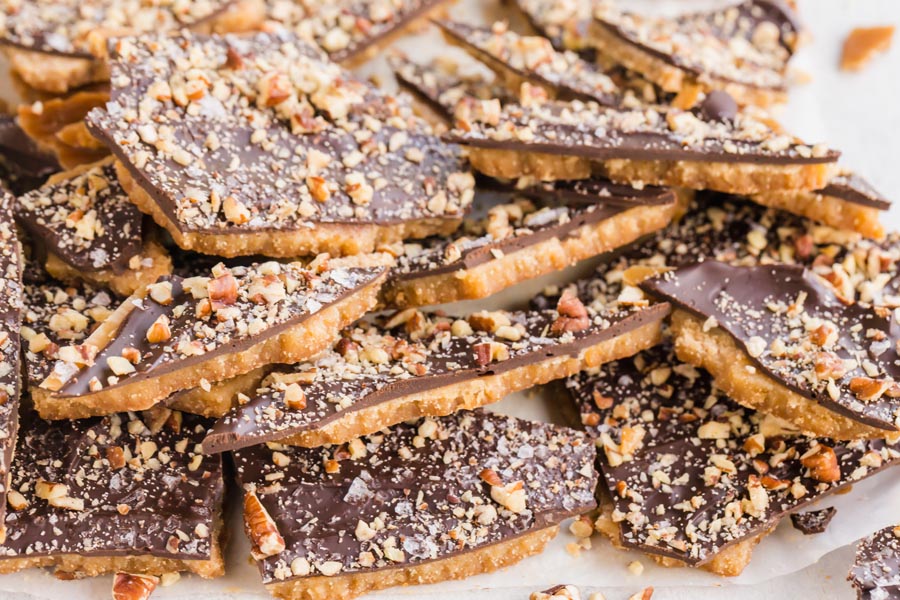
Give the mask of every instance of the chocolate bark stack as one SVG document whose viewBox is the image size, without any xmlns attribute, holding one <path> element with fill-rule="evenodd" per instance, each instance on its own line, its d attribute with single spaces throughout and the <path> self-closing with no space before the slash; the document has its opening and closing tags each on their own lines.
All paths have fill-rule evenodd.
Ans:
<svg viewBox="0 0 900 600">
<path fill-rule="evenodd" d="M 787 516 L 811 534 L 841 514 L 805 511 L 816 500 L 900 463 L 900 242 L 878 220 L 891 203 L 839 162 L 839 151 L 788 135 L 765 109 L 786 99 L 788 62 L 803 37 L 794 12 L 780 1 L 750 0 L 724 10 L 671 17 L 631 13 L 611 1 L 504 3 L 523 25 L 434 21 L 446 39 L 487 68 L 477 71 L 443 58 L 422 64 L 395 52 L 389 61 L 405 94 L 391 94 L 348 70 L 445 4 L 425 0 L 245 1 L 153 4 L 91 0 L 78 3 L 8 2 L 0 36 L 25 93 L 57 94 L 21 108 L 2 130 L 3 202 L 0 225 L 4 240 L 0 474 L 6 474 L 0 572 L 51 566 L 61 578 L 114 574 L 113 598 L 143 599 L 184 571 L 211 578 L 224 573 L 225 504 L 242 506 L 245 532 L 266 589 L 279 598 L 347 598 L 392 586 L 435 582 L 493 571 L 540 552 L 568 517 L 668 566 L 699 567 L 727 577 L 742 572 L 756 543 Z M 498 415 L 487 407 L 510 394 L 564 379 L 581 420 L 566 427 Z M 577 281 L 563 273 L 528 305 L 494 310 L 438 304 L 482 299 L 597 256 L 595 273 Z M 225 456 L 234 463 L 238 493 L 225 484 Z"/>
</svg>

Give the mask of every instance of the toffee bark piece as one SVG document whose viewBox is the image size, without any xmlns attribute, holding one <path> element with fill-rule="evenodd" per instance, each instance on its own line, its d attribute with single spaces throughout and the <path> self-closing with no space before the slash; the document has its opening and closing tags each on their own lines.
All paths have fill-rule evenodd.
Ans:
<svg viewBox="0 0 900 600">
<path fill-rule="evenodd" d="M 549 102 L 526 106 L 506 105 L 499 114 L 474 115 L 471 121 L 458 123 L 456 129 L 443 136 L 449 141 L 466 146 L 473 167 L 484 174 L 499 178 L 532 177 L 541 180 L 582 179 L 599 173 L 621 183 L 635 182 L 746 194 L 762 193 L 772 190 L 809 190 L 823 188 L 836 172 L 839 153 L 820 145 L 812 146 L 771 130 L 769 126 L 744 111 L 724 121 L 703 120 L 692 112 L 669 107 L 613 108 L 573 100 L 569 103 Z"/>
<path fill-rule="evenodd" d="M 109 149 L 87 131 L 84 119 L 90 110 L 105 105 L 109 98 L 108 89 L 90 89 L 77 92 L 67 97 L 46 99 L 29 104 L 21 104 L 18 109 L 18 119 L 25 132 L 43 148 L 54 153 L 63 168 L 71 169 L 79 165 L 97 162 L 109 155 Z"/>
<path fill-rule="evenodd" d="M 849 572 L 848 579 L 854 586 L 859 600 L 893 600 L 900 597 L 900 526 L 885 528 L 862 540 L 857 547 L 856 559 Z"/>
<path fill-rule="evenodd" d="M 25 358 L 29 388 L 37 387 L 52 371 L 54 362 L 59 359 L 59 349 L 63 346 L 81 343 L 103 322 L 113 313 L 116 303 L 106 291 L 94 288 L 86 284 L 66 285 L 50 280 L 25 283 L 25 297 L 26 308 L 23 316 L 22 337 L 24 341 L 23 353 Z M 175 392 L 163 402 L 170 409 L 211 417 L 221 417 L 234 407 L 239 393 L 248 393 L 256 389 L 269 368 L 261 367 L 243 375 L 217 383 Z"/>
<path fill-rule="evenodd" d="M 822 497 L 900 462 L 900 444 L 888 445 L 882 440 L 842 442 L 804 437 L 785 423 L 744 408 L 717 390 L 710 375 L 676 359 L 673 347 L 666 345 L 603 366 L 598 372 L 580 374 L 567 382 L 589 434 L 597 441 L 599 467 L 612 504 L 596 525 L 618 545 L 647 553 L 663 565 L 699 567 L 721 575 L 737 576 L 748 563 L 755 544 L 791 512 L 813 504 Z"/>
<path fill-rule="evenodd" d="M 154 240 L 143 224 L 144 215 L 132 204 L 118 182 L 112 160 L 85 166 L 52 176 L 44 186 L 17 198 L 15 213 L 17 222 L 28 231 L 32 239 L 47 257 L 45 267 L 52 276 L 65 281 L 82 280 L 109 287 L 118 294 L 126 296 L 170 273 L 172 269 L 171 259 L 165 249 Z"/>
<path fill-rule="evenodd" d="M 59 170 L 59 165 L 55 158 L 32 141 L 17 123 L 15 117 L 8 115 L 0 115 L 0 187 L 7 187 L 15 194 L 22 194 L 40 186 L 48 176 Z"/>
<path fill-rule="evenodd" d="M 499 101 L 501 103 L 518 102 L 518 95 L 512 95 L 507 86 L 479 72 L 465 72 L 459 64 L 451 59 L 440 57 L 425 64 L 416 63 L 399 54 L 393 54 L 387 58 L 401 88 L 410 93 L 413 98 L 413 106 L 417 113 L 437 127 L 445 127 L 453 123 L 455 111 L 461 102 L 467 103 L 474 99 L 487 102 Z"/>
<path fill-rule="evenodd" d="M 596 4 L 589 34 L 590 44 L 600 53 L 639 73 L 668 92 L 676 92 L 695 85 L 706 91 L 723 90 L 743 104 L 767 105 L 786 101 L 786 77 L 787 65 L 798 42 L 799 28 L 792 10 L 781 0 L 747 0 L 740 4 L 705 13 L 688 14 L 676 17 L 648 16 L 625 12 L 616 1 L 604 0 Z"/>
<path fill-rule="evenodd" d="M 6 520 L 7 538 L 0 546 L 0 572 L 7 573 L 34 567 L 54 567 L 59 577 L 76 578 L 125 571 L 129 573 L 156 576 L 186 570 L 207 578 L 225 574 L 221 545 L 224 486 L 221 456 L 203 455 L 198 449 L 210 421 L 165 409 L 140 414 L 128 413 L 77 421 L 44 421 L 28 406 L 23 412 L 18 444 L 21 451 L 13 465 Z"/>
<path fill-rule="evenodd" d="M 477 312 L 459 320 L 409 309 L 395 314 L 385 322 L 348 330 L 332 350 L 309 362 L 271 376 L 251 399 L 217 422 L 204 444 L 208 451 L 223 451 L 271 441 L 307 447 L 343 443 L 415 417 L 446 415 L 459 410 L 475 408 L 498 401 L 509 393 L 552 381 L 620 357 L 629 356 L 660 341 L 662 321 L 669 311 L 668 304 L 634 306 L 604 298 L 586 306 L 576 295 L 565 294 L 555 310 L 523 312 Z"/>
<path fill-rule="evenodd" d="M 0 5 L 0 45 L 7 56 L 13 71 L 31 87 L 46 92 L 60 94 L 84 85 L 108 80 L 110 74 L 106 58 L 106 41 L 113 37 L 177 31 L 187 27 L 203 31 L 246 31 L 260 24 L 264 15 L 261 0 L 201 0 L 184 3 L 166 2 L 148 4 L 139 0 L 43 0 L 22 3 L 16 0 L 4 0 Z"/>
<path fill-rule="evenodd" d="M 125 300 L 83 343 L 63 347 L 50 375 L 32 392 L 38 412 L 46 419 L 80 418 L 117 412 L 148 409 L 177 391 L 199 387 L 204 388 L 273 363 L 290 363 L 306 360 L 332 345 L 342 329 L 374 307 L 385 269 L 329 268 L 322 261 L 310 267 L 272 262 L 230 269 L 219 263 L 208 277 L 165 278 Z"/>
<path fill-rule="evenodd" d="M 445 20 L 436 22 L 449 42 L 460 47 L 493 70 L 497 75 L 511 90 L 519 91 L 524 81 L 539 86 L 552 98 L 564 100 L 578 99 L 586 101 L 595 101 L 602 105 L 616 106 L 621 100 L 621 91 L 611 78 L 596 67 L 572 52 L 555 50 L 549 39 L 539 36 L 522 36 L 510 30 L 505 22 L 497 22 L 491 28 L 477 27 L 463 23 Z"/>
<path fill-rule="evenodd" d="M 824 509 L 791 514 L 791 520 L 793 527 L 805 535 L 811 535 L 824 533 L 837 511 L 835 507 L 828 507 Z"/>
<path fill-rule="evenodd" d="M 396 426 L 388 435 L 379 434 L 357 440 L 349 450 L 255 446 L 235 453 L 236 472 L 245 493 L 245 521 L 265 586 L 278 598 L 350 598 L 370 591 L 398 585 L 432 583 L 497 570 L 541 551 L 558 530 L 560 521 L 593 509 L 596 475 L 592 467 L 595 451 L 582 432 L 478 411 Z"/>
<path fill-rule="evenodd" d="M 21 327 L 23 306 L 22 293 L 22 262 L 21 249 L 12 215 L 13 197 L 0 188 L 0 523 L 6 513 L 9 476 L 16 443 L 16 435 L 19 425 L 19 403 L 22 386 L 21 375 Z M 5 527 L 0 527 L 0 542 L 6 534 Z"/>
<path fill-rule="evenodd" d="M 380 244 L 435 234 L 447 235 L 457 228 L 473 196 L 474 179 L 455 149 L 430 134 L 425 123 L 413 115 L 407 105 L 358 80 L 293 35 L 257 34 L 250 37 L 175 37 L 119 41 L 113 55 L 113 90 L 107 111 L 93 111 L 88 117 L 89 130 L 109 145 L 118 161 L 119 178 L 134 203 L 170 232 L 180 247 L 222 256 L 261 254 L 287 258 L 327 251 L 333 255 L 369 253 Z M 179 65 L 191 62 L 191 78 L 183 79 Z"/>
<path fill-rule="evenodd" d="M 487 297 L 517 283 L 568 267 L 579 261 L 619 248 L 666 226 L 677 211 L 674 192 L 650 186 L 641 190 L 598 180 L 581 182 L 565 182 L 523 190 L 520 197 L 508 197 L 512 202 L 500 204 L 490 209 L 487 218 L 467 228 L 464 235 L 452 239 L 432 238 L 421 244 L 406 244 L 382 291 L 385 304 L 399 308 L 420 306 Z"/>
<path fill-rule="evenodd" d="M 897 343 L 900 338 L 900 326 L 889 308 L 845 303 L 817 276 L 799 266 L 783 265 L 736 267 L 713 260 L 680 268 L 644 281 L 641 286 L 648 294 L 673 303 L 676 308 L 671 325 L 679 358 L 708 370 L 716 378 L 716 384 L 739 403 L 790 422 L 807 434 L 840 439 L 881 438 L 900 431 L 900 380 Z"/>
<path fill-rule="evenodd" d="M 266 0 L 268 18 L 297 33 L 301 38 L 311 41 L 328 53 L 331 59 L 350 67 L 358 65 L 373 57 L 396 38 L 415 28 L 424 20 L 430 17 L 438 17 L 444 13 L 449 2 L 445 0 L 340 0 L 324 3 L 313 0 Z"/>
<path fill-rule="evenodd" d="M 890 209 L 891 202 L 883 196 L 867 181 L 860 176 L 852 173 L 844 173 L 832 178 L 826 186 L 821 189 L 809 192 L 781 191 L 771 191 L 751 196 L 752 200 L 762 205 L 781 209 L 810 218 L 835 228 L 857 232 L 870 238 L 881 239 L 885 237 L 885 229 L 879 220 L 882 213 Z"/>
</svg>

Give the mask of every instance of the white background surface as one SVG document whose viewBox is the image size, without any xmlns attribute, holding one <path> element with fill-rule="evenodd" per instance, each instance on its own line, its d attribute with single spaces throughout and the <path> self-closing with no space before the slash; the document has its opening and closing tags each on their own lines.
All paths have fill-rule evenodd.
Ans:
<svg viewBox="0 0 900 600">
<path fill-rule="evenodd" d="M 844 600 L 855 596 L 845 577 L 854 553 L 849 542 L 891 522 L 900 522 L 900 472 L 896 469 L 856 487 L 851 494 L 830 500 L 840 506 L 830 530 L 820 536 L 802 537 L 786 523 L 760 545 L 746 574 L 735 582 L 695 571 L 653 568 L 649 558 L 612 550 L 607 541 L 594 535 L 594 548 L 573 559 L 562 548 L 572 537 L 564 530 L 547 552 L 504 571 L 464 581 L 381 592 L 370 597 L 386 600 L 421 598 L 425 600 L 527 598 L 529 592 L 560 583 L 575 582 L 603 592 L 609 600 L 624 599 L 645 586 L 655 586 L 658 600 L 729 600 L 813 598 Z M 853 26 L 900 25 L 900 0 L 800 0 L 801 18 L 812 35 L 812 43 L 799 52 L 794 66 L 813 75 L 812 82 L 793 88 L 790 104 L 777 113 L 790 131 L 812 142 L 823 141 L 843 152 L 843 163 L 869 178 L 886 196 L 897 199 L 900 188 L 900 48 L 895 48 L 858 74 L 846 74 L 836 69 L 844 36 Z M 238 542 L 229 552 L 227 579 L 209 583 L 185 577 L 174 587 L 158 590 L 154 598 L 188 599 L 225 598 L 236 600 L 266 598 L 254 568 L 246 563 L 247 552 L 239 524 L 233 521 L 232 540 Z M 80 582 L 59 582 L 39 570 L 0 577 L 0 598 L 10 600 L 109 597 L 110 577 Z M 569 400 L 553 386 L 537 394 L 518 394 L 497 405 L 497 410 L 520 416 L 559 420 Z M 418 61 L 448 51 L 435 34 L 425 34 L 397 43 Z M 451 10 L 454 17 L 474 22 L 485 20 L 484 12 L 496 15 L 495 0 L 463 0 Z M 547 278 L 520 286 L 479 305 L 501 306 L 524 301 L 546 284 Z M 640 577 L 628 574 L 624 566 L 639 557 L 648 570 Z M 900 228 L 900 207 L 894 207 L 887 220 L 891 229 Z M 556 276 L 571 279 L 588 271 L 587 265 Z M 383 72 L 383 62 L 377 59 L 366 71 Z"/>
</svg>

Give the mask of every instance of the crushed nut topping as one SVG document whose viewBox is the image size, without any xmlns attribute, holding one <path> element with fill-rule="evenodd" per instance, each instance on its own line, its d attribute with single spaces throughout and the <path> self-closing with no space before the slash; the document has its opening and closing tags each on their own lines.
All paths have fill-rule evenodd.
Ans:
<svg viewBox="0 0 900 600">
<path fill-rule="evenodd" d="M 276 555 L 258 559 L 264 583 L 316 576 L 367 572 L 447 558 L 541 528 L 594 507 L 594 448 L 579 431 L 482 412 L 462 412 L 451 416 L 396 426 L 390 433 L 362 437 L 366 453 L 356 458 L 336 447 L 304 448 L 274 444 L 254 446 L 235 452 L 238 477 L 245 490 L 255 494 L 284 539 L 285 549 Z M 500 480 L 510 482 L 509 494 L 501 496 L 481 478 L 485 470 L 493 471 Z M 277 451 L 291 458 L 286 467 L 278 466 L 271 458 Z M 338 468 L 329 470 L 325 463 L 338 462 Z"/>
<path fill-rule="evenodd" d="M 587 427 L 600 449 L 601 472 L 613 498 L 612 520 L 621 528 L 624 545 L 673 558 L 695 566 L 702 564 L 733 543 L 757 536 L 791 512 L 900 460 L 900 443 L 891 445 L 881 440 L 841 442 L 804 437 L 786 426 L 738 405 L 713 386 L 710 374 L 678 361 L 671 346 L 666 345 L 602 366 L 597 373 L 584 373 L 566 382 L 580 412 L 597 415 L 597 425 Z M 645 432 L 627 455 L 618 451 L 636 428 Z M 616 399 L 609 408 L 598 408 L 593 398 L 597 395 Z M 665 382 L 653 375 L 662 367 L 671 371 Z M 719 434 L 705 436 L 712 426 Z"/>
<path fill-rule="evenodd" d="M 95 110 L 87 117 L 91 131 L 113 148 L 135 179 L 154 197 L 178 231 L 223 233 L 291 230 L 317 223 L 371 223 L 392 224 L 415 219 L 459 218 L 472 200 L 474 181 L 455 149 L 428 133 L 428 127 L 405 105 L 341 69 L 310 46 L 291 35 L 259 34 L 247 36 L 118 39 L 112 53 L 112 97 L 105 110 Z M 234 56 L 242 57 L 236 69 Z"/>
</svg>

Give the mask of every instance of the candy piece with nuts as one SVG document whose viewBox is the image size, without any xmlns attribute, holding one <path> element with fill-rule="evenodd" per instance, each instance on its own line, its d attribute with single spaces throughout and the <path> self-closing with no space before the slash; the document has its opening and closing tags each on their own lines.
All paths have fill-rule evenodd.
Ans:
<svg viewBox="0 0 900 600">
<path fill-rule="evenodd" d="M 113 86 L 107 110 L 92 110 L 87 119 L 90 131 L 108 146 L 116 157 L 119 178 L 134 203 L 169 232 L 180 247 L 221 256 L 260 255 L 286 258 L 327 252 L 336 256 L 370 252 L 382 244 L 452 232 L 457 228 L 473 197 L 474 180 L 458 149 L 441 141 L 407 105 L 330 62 L 319 50 L 291 35 L 259 33 L 251 37 L 214 37 L 194 36 L 120 40 L 113 51 Z M 177 65 L 183 60 L 191 60 L 191 77 L 183 82 Z M 207 118 L 212 105 L 217 118 Z M 124 118 L 134 110 L 138 118 Z"/>
<path fill-rule="evenodd" d="M 165 249 L 152 238 L 152 232 L 144 229 L 142 213 L 132 204 L 117 181 L 113 164 L 110 160 L 55 175 L 42 187 L 16 199 L 15 218 L 28 232 L 32 240 L 46 255 L 45 267 L 55 278 L 65 281 L 82 280 L 109 287 L 117 293 L 125 296 L 171 272 L 171 260 Z"/>
<path fill-rule="evenodd" d="M 603 366 L 596 372 L 572 377 L 567 383 L 587 430 L 598 444 L 598 460 L 608 494 L 608 504 L 595 525 L 618 545 L 646 553 L 665 566 L 694 566 L 725 576 L 737 576 L 749 562 L 754 546 L 789 513 L 809 506 L 828 495 L 900 462 L 900 443 L 891 445 L 882 440 L 843 442 L 805 437 L 783 421 L 745 409 L 716 389 L 709 374 L 677 359 L 673 347 L 664 345 Z"/>
<path fill-rule="evenodd" d="M 586 59 L 594 59 L 594 54 L 587 35 L 595 3 L 591 0 L 516 0 L 511 4 L 523 17 L 529 27 L 539 34 L 549 39 L 558 50 L 572 50 L 584 55 Z"/>
<path fill-rule="evenodd" d="M 753 194 L 776 190 L 810 190 L 823 188 L 836 173 L 839 153 L 819 144 L 812 145 L 772 130 L 770 126 L 747 112 L 735 111 L 706 113 L 702 105 L 693 111 L 669 107 L 609 108 L 594 103 L 550 101 L 506 106 L 490 120 L 475 114 L 468 120 L 457 119 L 456 128 L 444 136 L 446 140 L 466 146 L 473 169 L 490 176 L 500 178 L 532 177 L 541 180 L 584 179 L 601 173 L 616 182 L 674 186 L 742 194 Z"/>
<path fill-rule="evenodd" d="M 249 400 L 218 421 L 203 445 L 207 451 L 216 452 L 240 448 L 268 441 L 305 446 L 351 443 L 356 438 L 415 417 L 446 415 L 462 409 L 472 409 L 501 400 L 507 394 L 567 376 L 589 367 L 631 354 L 658 343 L 669 305 L 633 306 L 611 300 L 585 305 L 573 294 L 567 294 L 555 309 L 527 312 L 481 311 L 460 319 L 406 309 L 374 324 L 364 324 L 345 331 L 333 350 L 311 362 L 273 373 Z"/>
<path fill-rule="evenodd" d="M 444 13 L 448 4 L 447 0 L 396 0 L 384 1 L 358 0 L 337 0 L 333 2 L 297 2 L 293 0 L 266 0 L 267 16 L 275 27 L 281 26 L 314 43 L 324 50 L 332 60 L 353 66 L 377 55 L 380 50 L 398 36 L 418 27 L 423 19 L 431 15 L 438 16 Z"/>
<path fill-rule="evenodd" d="M 30 86 L 39 90 L 59 94 L 90 83 L 108 81 L 109 69 L 106 59 L 106 40 L 117 35 L 172 32 L 187 28 L 202 31 L 246 31 L 259 25 L 264 17 L 261 0 L 199 0 L 183 4 L 169 2 L 148 4 L 139 0 L 61 0 L 52 2 L 22 2 L 8 1 L 0 4 L 0 44 L 14 72 Z"/>
<path fill-rule="evenodd" d="M 520 282 L 569 267 L 577 262 L 624 246 L 668 225 L 676 211 L 675 193 L 649 186 L 641 190 L 596 179 L 553 186 L 537 186 L 518 192 L 480 192 L 483 200 L 494 200 L 486 218 L 466 223 L 461 235 L 451 238 L 430 238 L 422 243 L 406 243 L 382 291 L 384 303 L 396 307 L 420 306 L 487 297 Z"/>
<path fill-rule="evenodd" d="M 890 308 L 844 303 L 819 277 L 799 266 L 782 265 L 732 266 L 716 261 L 704 261 L 644 281 L 640 286 L 652 296 L 672 302 L 676 308 L 671 325 L 679 357 L 711 372 L 718 386 L 743 405 L 791 422 L 805 433 L 839 439 L 882 438 L 900 431 L 900 366 L 897 344 L 900 339 L 900 324 Z"/>
<path fill-rule="evenodd" d="M 900 592 L 900 526 L 892 526 L 883 529 L 861 540 L 857 548 L 856 557 L 848 575 L 848 579 L 856 590 L 858 600 L 886 600 L 897 597 Z"/>
<path fill-rule="evenodd" d="M 621 91 L 614 81 L 593 64 L 584 60 L 572 52 L 555 50 L 549 39 L 539 36 L 522 36 L 510 30 L 506 22 L 498 22 L 489 28 L 474 26 L 459 22 L 443 20 L 435 21 L 449 42 L 462 48 L 494 71 L 513 93 L 518 93 L 524 81 L 543 89 L 547 97 L 565 100 L 577 99 L 597 102 L 602 105 L 617 105 L 621 100 Z"/>
<path fill-rule="evenodd" d="M 284 540 L 255 557 L 265 586 L 276 598 L 348 598 L 392 586 L 429 583 L 493 571 L 540 552 L 566 518 L 587 512 L 595 506 L 594 447 L 581 431 L 477 411 L 463 411 L 452 416 L 397 425 L 388 433 L 362 437 L 348 447 L 298 448 L 274 444 L 253 446 L 234 453 L 239 482 L 257 507 L 247 525 L 251 539 Z"/>
<path fill-rule="evenodd" d="M 6 520 L 7 538 L 0 546 L 0 572 L 7 573 L 35 567 L 53 567 L 61 577 L 74 578 L 116 573 L 113 590 L 114 598 L 144 598 L 127 594 L 153 590 L 159 577 L 185 570 L 209 579 L 225 574 L 221 543 L 224 488 L 221 457 L 201 454 L 200 445 L 210 420 L 166 409 L 73 421 L 44 421 L 28 406 L 23 406 L 18 443 L 20 453 L 13 465 Z"/>
<path fill-rule="evenodd" d="M 5 500 L 8 490 L 7 483 L 16 443 L 20 394 L 22 389 L 21 372 L 21 329 L 23 306 L 21 249 L 12 215 L 13 198 L 0 187 L 0 501 Z M 6 510 L 6 501 L 0 507 L 0 521 Z M 5 534 L 5 527 L 0 526 L 0 541 Z"/>
<path fill-rule="evenodd" d="M 220 263 L 202 276 L 162 279 L 124 301 L 85 341 L 60 347 L 57 361 L 48 377 L 32 391 L 38 411 L 46 418 L 79 418 L 129 410 L 147 410 L 177 391 L 207 386 L 248 373 L 272 363 L 292 363 L 306 360 L 333 344 L 342 329 L 373 308 L 385 273 L 384 268 L 328 267 L 326 259 L 312 264 L 266 262 L 229 268 Z"/>
<path fill-rule="evenodd" d="M 626 3 L 613 0 L 603 0 L 596 4 L 588 36 L 590 45 L 603 55 L 629 69 L 636 71 L 668 92 L 677 92 L 694 85 L 706 91 L 723 89 L 744 104 L 767 105 L 787 100 L 787 65 L 800 40 L 800 30 L 793 11 L 781 0 L 746 0 L 740 4 L 708 12 L 671 17 L 631 13 L 622 8 Z"/>
</svg>

